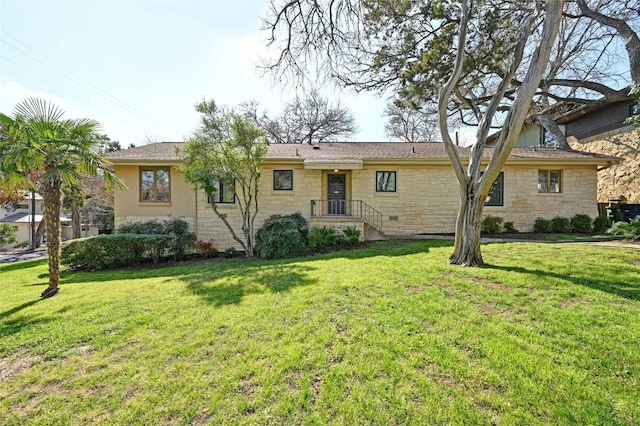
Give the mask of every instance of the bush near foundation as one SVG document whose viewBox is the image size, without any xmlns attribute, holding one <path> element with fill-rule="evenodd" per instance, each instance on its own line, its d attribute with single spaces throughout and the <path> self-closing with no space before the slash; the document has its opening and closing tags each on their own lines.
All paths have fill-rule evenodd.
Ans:
<svg viewBox="0 0 640 426">
<path fill-rule="evenodd" d="M 171 243 L 168 247 L 169 252 L 173 255 L 176 260 L 180 260 L 184 258 L 188 249 L 194 247 L 197 239 L 195 235 L 189 231 L 189 225 L 185 220 L 178 218 L 173 218 L 166 221 L 161 221 L 154 219 L 143 222 L 136 222 L 124 223 L 115 230 L 117 234 L 168 235 L 172 237 Z"/>
<path fill-rule="evenodd" d="M 301 254 L 305 251 L 307 243 L 307 235 L 308 231 L 306 219 L 299 213 L 283 216 L 274 216 L 266 220 L 263 226 L 256 234 L 256 243 L 254 251 L 257 256 L 268 259 L 288 257 Z"/>
<path fill-rule="evenodd" d="M 90 270 L 95 270 L 134 265 L 150 260 L 156 264 L 170 245 L 173 238 L 171 235 L 143 234 L 106 234 L 93 237 L 72 240 L 62 245 L 61 262 L 73 269 Z"/>
<path fill-rule="evenodd" d="M 593 231 L 592 224 L 592 220 L 590 216 L 586 214 L 577 214 L 570 219 L 570 223 L 571 231 L 575 233 L 589 233 Z"/>
</svg>

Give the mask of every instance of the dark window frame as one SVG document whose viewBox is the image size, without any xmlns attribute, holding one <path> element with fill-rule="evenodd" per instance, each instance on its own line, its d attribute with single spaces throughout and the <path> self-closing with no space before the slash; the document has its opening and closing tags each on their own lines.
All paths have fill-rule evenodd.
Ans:
<svg viewBox="0 0 640 426">
<path fill-rule="evenodd" d="M 640 115 L 640 103 L 636 102 L 632 103 L 628 106 L 627 114 L 627 118 L 630 118 L 635 116 L 636 115 Z"/>
<path fill-rule="evenodd" d="M 558 194 L 563 192 L 563 175 L 562 170 L 556 169 L 538 169 L 538 193 L 543 194 L 548 194 L 546 193 L 554 194 Z M 552 173 L 558 173 L 558 191 L 551 191 L 551 177 Z M 545 187 L 541 189 L 540 181 L 540 177 L 543 172 L 545 175 Z"/>
<path fill-rule="evenodd" d="M 273 170 L 273 184 L 272 186 L 274 191 L 293 191 L 294 185 L 294 174 L 292 169 L 279 169 L 277 170 Z M 279 188 L 276 186 L 276 182 L 280 182 L 280 180 L 276 178 L 276 174 L 280 174 L 278 173 L 288 174 L 289 176 L 287 180 L 289 181 L 289 187 L 285 187 Z"/>
<path fill-rule="evenodd" d="M 503 207 L 504 205 L 504 171 L 501 171 L 492 184 L 488 195 L 484 205 L 490 207 Z M 499 187 L 499 198 L 495 201 L 491 200 L 491 196 L 493 192 L 497 190 Z"/>
<path fill-rule="evenodd" d="M 139 201 L 143 203 L 167 203 L 171 202 L 171 166 L 141 166 L 139 169 L 139 182 L 140 186 L 139 197 Z M 159 171 L 163 171 L 167 173 L 167 199 L 158 199 L 158 187 L 157 189 L 158 175 L 157 177 Z M 153 172 L 153 181 L 150 195 L 151 195 L 153 199 L 145 199 L 143 195 L 143 172 Z"/>
<path fill-rule="evenodd" d="M 233 191 L 232 189 L 233 197 L 233 201 L 225 201 L 224 195 L 227 194 L 228 187 L 231 186 L 227 183 L 221 182 L 217 182 L 218 190 L 216 193 L 216 199 L 215 204 L 224 204 L 231 205 L 236 203 L 235 184 L 234 180 L 233 185 Z M 210 204 L 212 203 L 209 195 L 207 193 L 207 203 Z"/>
<path fill-rule="evenodd" d="M 376 171 L 376 179 L 375 181 L 376 193 L 397 193 L 397 171 Z M 393 176 L 393 189 L 386 189 L 385 190 L 386 186 L 381 188 L 380 181 L 382 174 L 388 174 Z"/>
</svg>

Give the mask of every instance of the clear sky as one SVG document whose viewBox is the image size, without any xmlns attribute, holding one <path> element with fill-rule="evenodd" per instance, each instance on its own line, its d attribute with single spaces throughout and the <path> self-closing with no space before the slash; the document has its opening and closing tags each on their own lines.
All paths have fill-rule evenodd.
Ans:
<svg viewBox="0 0 640 426">
<path fill-rule="evenodd" d="M 283 105 L 295 95 L 292 89 L 273 87 L 269 79 L 261 76 L 256 66 L 260 54 L 266 54 L 266 33 L 259 30 L 268 0 L 159 0 L 137 1 L 115 0 L 0 0 L 0 112 L 10 114 L 17 103 L 31 96 L 46 98 L 65 109 L 67 118 L 93 118 L 103 124 L 103 132 L 126 148 L 130 143 L 141 145 L 149 141 L 180 141 L 188 137 L 198 124 L 198 115 L 192 106 L 202 98 L 213 99 L 221 105 L 235 106 L 244 101 L 255 100 L 273 116 L 279 115 Z M 385 141 L 383 112 L 385 100 L 373 95 L 328 89 L 327 93 L 352 111 L 360 132 L 351 140 L 364 141 Z"/>
</svg>

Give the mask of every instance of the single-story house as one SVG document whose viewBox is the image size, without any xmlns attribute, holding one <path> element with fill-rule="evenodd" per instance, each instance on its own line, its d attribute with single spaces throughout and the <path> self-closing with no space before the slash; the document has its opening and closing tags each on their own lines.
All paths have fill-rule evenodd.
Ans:
<svg viewBox="0 0 640 426">
<path fill-rule="evenodd" d="M 322 143 L 317 145 L 301 144 L 271 144 L 262 165 L 257 228 L 270 216 L 299 212 L 314 226 L 328 225 L 338 229 L 348 226 L 355 226 L 362 230 L 366 239 L 398 235 L 453 232 L 459 203 L 457 182 L 443 145 L 439 143 Z M 501 217 L 522 231 L 530 231 L 537 217 L 552 218 L 558 215 L 568 217 L 581 213 L 597 217 L 596 192 L 596 175 L 598 170 L 614 164 L 617 159 L 602 155 L 537 147 L 533 148 L 515 148 L 495 183 L 485 209 L 485 214 Z M 117 176 L 124 180 L 129 189 L 115 194 L 115 226 L 130 222 L 180 217 L 188 221 L 200 241 L 212 240 L 222 249 L 233 247 L 234 242 L 222 222 L 215 216 L 204 192 L 194 190 L 183 178 L 177 167 L 180 161 L 175 149 L 182 144 L 165 142 L 151 144 L 110 153 L 108 157 Z M 239 216 L 232 190 L 222 187 L 218 195 L 217 205 L 231 223 L 239 225 Z M 469 148 L 458 147 L 462 158 L 468 158 Z M 486 148 L 486 158 L 493 148 Z"/>
</svg>

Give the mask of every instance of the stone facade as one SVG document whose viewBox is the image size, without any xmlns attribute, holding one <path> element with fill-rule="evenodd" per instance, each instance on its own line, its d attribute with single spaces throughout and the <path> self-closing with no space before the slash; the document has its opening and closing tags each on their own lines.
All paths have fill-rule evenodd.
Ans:
<svg viewBox="0 0 640 426">
<path fill-rule="evenodd" d="M 438 165 L 364 162 L 363 168 L 337 171 L 346 175 L 346 200 L 361 200 L 383 214 L 381 231 L 388 236 L 430 233 L 449 233 L 454 231 L 458 204 L 458 186 L 451 167 L 443 164 Z M 505 166 L 504 171 L 504 206 L 484 208 L 485 215 L 501 216 L 505 221 L 512 221 L 519 231 L 531 231 L 536 217 L 552 218 L 558 215 L 570 217 L 578 213 L 585 213 L 592 217 L 597 216 L 596 193 L 596 165 L 546 166 L 532 164 Z M 232 247 L 240 250 L 240 245 L 232 237 L 220 219 L 214 214 L 205 194 L 201 190 L 196 194 L 184 181 L 177 169 L 171 168 L 171 203 L 140 203 L 137 184 L 138 166 L 116 166 L 116 173 L 127 181 L 129 190 L 116 195 L 116 226 L 125 222 L 182 217 L 190 223 L 199 240 L 214 242 L 220 250 Z M 258 230 L 266 219 L 273 215 L 282 215 L 300 212 L 314 226 L 328 225 L 338 229 L 353 225 L 362 230 L 367 239 L 375 238 L 370 226 L 358 218 L 338 217 L 311 217 L 311 200 L 327 200 L 327 177 L 336 170 L 305 169 L 302 164 L 280 163 L 265 163 L 263 168 L 259 200 L 259 213 L 254 224 Z M 562 193 L 538 193 L 538 169 L 562 170 Z M 376 171 L 396 171 L 397 191 L 386 193 L 376 192 Z M 273 170 L 293 170 L 293 191 L 278 191 L 273 189 Z M 242 239 L 237 204 L 218 204 L 218 210 L 225 215 Z"/>
<path fill-rule="evenodd" d="M 626 127 L 588 138 L 581 140 L 570 138 L 569 143 L 573 149 L 621 158 L 619 163 L 602 169 L 598 172 L 597 193 L 597 199 L 599 203 L 608 203 L 610 199 L 624 196 L 629 204 L 640 204 L 640 129 L 630 126 Z"/>
<path fill-rule="evenodd" d="M 259 212 L 255 219 L 256 231 L 271 216 L 301 213 L 312 226 L 329 226 L 340 230 L 348 226 L 360 229 L 364 239 L 376 239 L 380 237 L 454 232 L 459 201 L 459 187 L 443 144 L 431 143 L 346 143 L 300 144 L 272 144 L 262 164 L 258 203 Z M 577 214 L 586 214 L 593 218 L 597 215 L 597 170 L 612 165 L 613 158 L 596 154 L 537 147 L 533 148 L 515 148 L 503 169 L 502 206 L 485 206 L 483 214 L 502 217 L 521 231 L 531 231 L 536 218 L 571 217 Z M 181 143 L 158 143 L 111 153 L 109 159 L 113 162 L 116 175 L 125 181 L 129 189 L 115 194 L 115 226 L 127 222 L 154 219 L 184 218 L 200 240 L 214 242 L 219 250 L 241 247 L 209 204 L 206 195 L 187 184 L 177 167 L 181 163 L 175 149 Z M 142 171 L 151 169 L 169 172 L 169 198 L 161 202 L 144 201 L 141 189 Z M 230 203 L 217 203 L 217 209 L 230 222 L 238 237 L 243 238 L 237 201 Z M 539 170 L 552 171 L 561 178 L 560 192 L 551 193 L 538 192 Z M 158 189 L 146 173 L 145 201 Z M 461 159 L 469 158 L 469 148 L 457 147 Z M 341 211 L 330 210 L 329 200 L 342 206 Z M 492 148 L 485 147 L 483 161 L 488 162 Z M 384 179 L 384 189 L 379 191 L 377 178 Z M 167 182 L 163 179 L 160 194 L 165 195 Z"/>
</svg>

